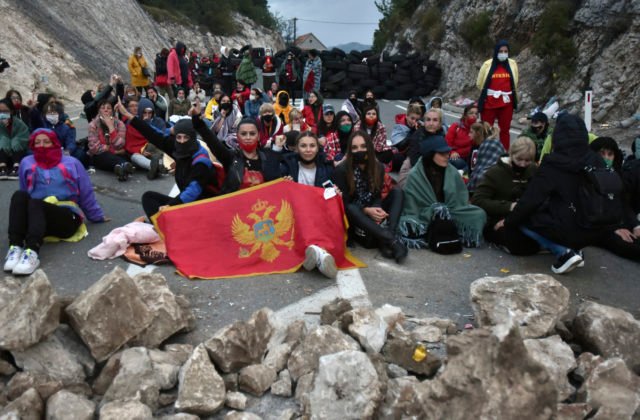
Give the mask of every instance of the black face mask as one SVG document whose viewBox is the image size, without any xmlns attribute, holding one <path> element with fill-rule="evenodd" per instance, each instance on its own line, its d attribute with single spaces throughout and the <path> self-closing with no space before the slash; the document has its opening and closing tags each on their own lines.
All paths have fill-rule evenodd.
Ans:
<svg viewBox="0 0 640 420">
<path fill-rule="evenodd" d="M 289 97 L 286 95 L 282 95 L 278 98 L 278 102 L 280 106 L 285 107 L 288 105 L 289 101 Z"/>
<path fill-rule="evenodd" d="M 352 152 L 352 160 L 354 164 L 362 164 L 366 162 L 367 158 L 367 152 L 365 151 L 359 151 L 357 152 Z"/>
<path fill-rule="evenodd" d="M 192 158 L 193 154 L 197 152 L 199 148 L 199 145 L 197 141 L 193 139 L 191 139 L 186 142 L 182 143 L 175 141 L 175 146 L 173 156 L 174 158 L 179 159 Z"/>
<path fill-rule="evenodd" d="M 511 164 L 512 170 L 516 175 L 520 176 L 525 172 L 527 168 L 525 167 L 521 167 L 512 162 Z"/>
<path fill-rule="evenodd" d="M 227 112 L 231 111 L 232 107 L 232 104 L 230 103 L 223 103 L 221 104 L 220 105 L 220 109 L 225 111 Z"/>
<path fill-rule="evenodd" d="M 274 116 L 271 114 L 265 114 L 261 116 L 261 119 L 266 122 L 271 122 Z"/>
</svg>

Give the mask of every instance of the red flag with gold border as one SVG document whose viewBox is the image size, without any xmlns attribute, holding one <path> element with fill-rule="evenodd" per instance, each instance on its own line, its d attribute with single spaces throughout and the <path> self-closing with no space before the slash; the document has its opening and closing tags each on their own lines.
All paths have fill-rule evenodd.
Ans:
<svg viewBox="0 0 640 420">
<path fill-rule="evenodd" d="M 191 278 L 215 279 L 295 272 L 303 263 L 307 246 L 313 244 L 322 247 L 332 255 L 339 270 L 365 266 L 362 262 L 352 256 L 346 246 L 347 222 L 341 198 L 337 196 L 328 199 L 324 199 L 324 189 L 281 180 L 271 182 L 223 196 L 168 208 L 153 217 L 153 221 L 158 231 L 165 241 L 168 256 L 175 265 L 181 275 Z"/>
</svg>

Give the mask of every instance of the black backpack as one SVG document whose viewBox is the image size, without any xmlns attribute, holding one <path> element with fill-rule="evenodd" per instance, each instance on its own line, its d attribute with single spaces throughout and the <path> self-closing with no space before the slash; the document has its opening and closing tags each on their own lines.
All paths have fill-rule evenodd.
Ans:
<svg viewBox="0 0 640 420">
<path fill-rule="evenodd" d="M 427 244 L 431 251 L 441 254 L 454 254 L 462 252 L 463 247 L 455 223 L 450 219 L 446 219 L 436 216 L 435 216 L 429 225 L 426 236 Z"/>
<path fill-rule="evenodd" d="M 604 168 L 587 167 L 583 169 L 581 179 L 578 190 L 578 201 L 576 205 L 577 222 L 579 226 L 587 229 L 610 228 L 620 224 L 623 218 L 622 198 L 623 188 L 623 184 L 621 178 L 613 169 Z"/>
<path fill-rule="evenodd" d="M 167 63 L 168 57 L 164 57 L 160 55 L 157 55 L 155 61 L 155 66 L 156 74 L 159 75 L 164 75 L 168 74 L 167 65 Z"/>
</svg>

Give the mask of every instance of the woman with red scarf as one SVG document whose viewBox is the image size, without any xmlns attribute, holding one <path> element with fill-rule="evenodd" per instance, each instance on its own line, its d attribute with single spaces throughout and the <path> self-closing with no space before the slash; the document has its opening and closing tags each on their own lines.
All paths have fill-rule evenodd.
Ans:
<svg viewBox="0 0 640 420">
<path fill-rule="evenodd" d="M 514 110 L 517 108 L 518 67 L 516 61 L 509 58 L 509 46 L 507 41 L 501 40 L 495 46 L 493 58 L 484 62 L 479 72 L 477 80 L 477 86 L 481 91 L 478 107 L 483 119 L 492 126 L 497 118 L 500 131 L 500 140 L 506 150 L 509 150 L 510 138 L 510 128 Z"/>
<path fill-rule="evenodd" d="M 64 156 L 61 144 L 53 130 L 40 128 L 34 131 L 29 138 L 29 147 L 33 153 L 21 161 L 19 171 L 20 189 L 13 194 L 10 205 L 8 234 L 10 246 L 5 261 L 4 270 L 15 275 L 28 275 L 34 272 L 40 264 L 38 253 L 45 237 L 54 237 L 68 241 L 78 241 L 88 234 L 83 222 L 85 217 L 93 222 L 104 222 L 108 221 L 96 200 L 90 179 L 81 162 L 70 156 Z"/>
<path fill-rule="evenodd" d="M 458 170 L 463 169 L 468 169 L 469 162 L 469 158 L 471 154 L 473 143 L 470 133 L 471 126 L 477 121 L 478 108 L 477 104 L 473 103 L 466 106 L 459 121 L 453 123 L 449 128 L 445 137 L 448 144 L 451 149 L 450 161 Z"/>
</svg>

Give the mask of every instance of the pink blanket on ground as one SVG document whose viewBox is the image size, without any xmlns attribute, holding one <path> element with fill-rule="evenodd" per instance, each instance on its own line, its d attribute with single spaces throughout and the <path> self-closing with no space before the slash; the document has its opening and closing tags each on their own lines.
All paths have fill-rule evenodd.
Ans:
<svg viewBox="0 0 640 420">
<path fill-rule="evenodd" d="M 103 238 L 101 243 L 88 251 L 88 257 L 99 260 L 116 258 L 124 254 L 130 244 L 144 244 L 153 243 L 161 239 L 155 230 L 153 225 L 141 222 L 131 222 L 124 226 L 112 230 L 108 235 Z"/>
</svg>

